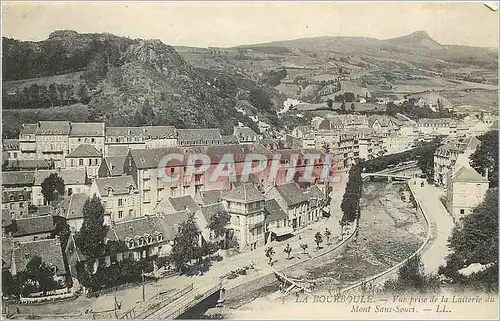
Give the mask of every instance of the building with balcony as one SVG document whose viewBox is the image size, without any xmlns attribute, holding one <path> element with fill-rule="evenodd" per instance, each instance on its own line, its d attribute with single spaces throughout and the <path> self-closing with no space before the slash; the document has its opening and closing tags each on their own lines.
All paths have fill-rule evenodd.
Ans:
<svg viewBox="0 0 500 321">
<path fill-rule="evenodd" d="M 223 194 L 222 199 L 226 205 L 227 211 L 231 216 L 230 223 L 228 228 L 234 236 L 239 245 L 240 250 L 244 251 L 248 249 L 253 250 L 265 243 L 265 209 L 264 211 L 265 200 L 264 195 L 251 184 L 243 184 L 238 187 Z"/>
</svg>

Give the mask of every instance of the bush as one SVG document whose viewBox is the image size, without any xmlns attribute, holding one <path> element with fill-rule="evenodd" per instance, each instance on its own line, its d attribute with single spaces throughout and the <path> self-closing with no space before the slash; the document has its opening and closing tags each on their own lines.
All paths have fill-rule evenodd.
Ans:
<svg viewBox="0 0 500 321">
<path fill-rule="evenodd" d="M 388 280 L 384 285 L 384 290 L 395 292 L 408 292 L 416 290 L 421 292 L 434 291 L 440 288 L 440 282 L 437 276 L 431 275 L 425 275 L 423 265 L 421 261 L 420 255 L 415 255 L 414 257 L 408 260 L 406 264 L 401 267 L 398 272 L 398 278 L 395 280 Z"/>
</svg>

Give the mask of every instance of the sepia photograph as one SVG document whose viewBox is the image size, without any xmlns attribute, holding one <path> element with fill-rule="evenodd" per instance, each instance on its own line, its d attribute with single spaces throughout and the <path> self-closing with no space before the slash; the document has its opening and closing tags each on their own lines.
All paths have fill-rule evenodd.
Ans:
<svg viewBox="0 0 500 321">
<path fill-rule="evenodd" d="M 1 1 L 2 234 L 2 319 L 75 319 L 79 320 L 158 319 L 247 319 L 402 320 L 499 320 L 498 281 L 498 93 L 499 1 L 25 1 Z"/>
</svg>

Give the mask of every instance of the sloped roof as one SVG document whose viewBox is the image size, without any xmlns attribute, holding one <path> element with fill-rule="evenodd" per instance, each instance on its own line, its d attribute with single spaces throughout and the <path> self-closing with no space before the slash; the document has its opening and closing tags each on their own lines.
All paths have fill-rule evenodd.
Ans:
<svg viewBox="0 0 500 321">
<path fill-rule="evenodd" d="M 36 133 L 36 135 L 69 135 L 71 126 L 69 121 L 39 121 L 38 123 L 38 127 Z"/>
<path fill-rule="evenodd" d="M 221 138 L 221 143 L 224 144 L 237 144 L 238 142 L 238 140 L 236 136 L 232 135 L 222 135 Z"/>
<path fill-rule="evenodd" d="M 18 237 L 38 234 L 51 232 L 54 228 L 54 224 L 53 219 L 51 215 L 46 215 L 42 216 L 38 216 L 13 220 L 14 224 L 14 232 L 11 234 L 15 237 Z"/>
<path fill-rule="evenodd" d="M 182 211 L 188 209 L 192 212 L 194 213 L 198 208 L 197 204 L 195 202 L 191 196 L 187 195 L 185 196 L 175 197 L 171 197 L 170 196 L 169 201 L 174 209 L 177 211 Z"/>
<path fill-rule="evenodd" d="M 81 158 L 90 157 L 95 158 L 100 157 L 102 156 L 100 152 L 93 146 L 88 144 L 81 144 L 75 149 L 66 156 L 66 158 Z"/>
<path fill-rule="evenodd" d="M 87 183 L 87 174 L 85 169 L 76 169 L 73 168 L 69 169 L 47 170 L 39 170 L 35 172 L 35 178 L 34 185 L 40 186 L 46 178 L 50 176 L 50 174 L 55 173 L 64 180 L 64 185 L 83 185 Z"/>
<path fill-rule="evenodd" d="M 106 163 L 109 170 L 111 176 L 119 176 L 123 174 L 124 172 L 124 166 L 126 158 L 126 156 L 115 156 L 111 157 L 105 157 L 104 160 Z"/>
<path fill-rule="evenodd" d="M 207 205 L 216 203 L 220 202 L 223 190 L 206 190 L 204 191 L 200 191 L 200 196 L 202 199 L 204 205 Z"/>
<path fill-rule="evenodd" d="M 189 211 L 185 210 L 165 215 L 159 216 L 158 218 L 158 222 L 163 228 L 164 234 L 166 240 L 173 240 L 178 233 L 178 228 L 181 223 L 189 219 Z"/>
<path fill-rule="evenodd" d="M 270 199 L 265 201 L 265 210 L 268 214 L 265 218 L 265 222 L 267 223 L 269 222 L 280 221 L 288 218 L 288 216 L 274 199 Z"/>
<path fill-rule="evenodd" d="M 111 188 L 113 195 L 124 194 L 129 194 L 129 189 L 131 185 L 136 190 L 136 186 L 132 176 L 128 175 L 118 176 L 99 178 L 95 178 L 95 184 L 97 185 L 100 195 L 103 196 L 107 195 L 107 188 Z"/>
<path fill-rule="evenodd" d="M 121 157 L 127 156 L 127 155 L 129 151 L 129 147 L 127 146 L 123 146 L 121 145 L 117 146 L 110 145 L 107 149 L 107 155 L 110 157 L 116 157 L 123 156 Z"/>
<path fill-rule="evenodd" d="M 242 184 L 236 188 L 227 192 L 223 193 L 222 197 L 224 200 L 235 201 L 245 203 L 249 203 L 264 200 L 264 195 L 259 191 L 255 188 L 253 184 Z"/>
<path fill-rule="evenodd" d="M 145 136 L 149 138 L 175 138 L 176 136 L 176 128 L 172 126 L 145 126 L 141 128 L 143 128 Z"/>
<path fill-rule="evenodd" d="M 33 171 L 14 171 L 12 172 L 2 172 L 2 184 L 3 186 L 14 185 L 33 185 L 35 181 L 34 176 L 35 178 L 35 172 Z"/>
<path fill-rule="evenodd" d="M 163 226 L 164 225 L 159 222 L 159 218 L 154 216 L 146 216 L 137 218 L 130 220 L 118 222 L 111 226 L 107 237 L 110 239 L 114 239 L 118 238 L 118 240 L 124 241 L 127 237 L 132 239 L 138 236 L 143 236 L 147 234 L 154 236 L 154 232 L 165 233 Z"/>
<path fill-rule="evenodd" d="M 140 137 L 144 137 L 144 129 L 141 127 L 106 127 L 105 130 L 105 135 L 106 137 L 115 136 L 123 136 Z"/>
<path fill-rule="evenodd" d="M 16 202 L 19 201 L 31 201 L 31 191 L 17 190 L 12 190 L 8 191 L 3 191 L 2 203 Z"/>
<path fill-rule="evenodd" d="M 12 170 L 19 169 L 29 170 L 30 169 L 36 170 L 37 169 L 50 169 L 50 165 L 49 160 L 35 159 L 20 159 L 12 160 L 13 159 L 9 160 L 8 161 L 6 166 L 7 170 L 12 169 Z"/>
<path fill-rule="evenodd" d="M 2 142 L 3 151 L 19 150 L 19 139 L 3 139 Z"/>
<path fill-rule="evenodd" d="M 312 198 L 323 199 L 325 196 L 324 191 L 323 193 L 317 185 L 312 185 L 314 186 L 309 187 L 305 192 L 309 193 L 306 195 L 310 198 Z"/>
<path fill-rule="evenodd" d="M 221 136 L 220 129 L 216 128 L 200 128 L 198 129 L 177 129 L 178 137 L 177 137 L 179 141 L 195 141 L 200 140 L 205 141 L 216 140 L 220 140 Z"/>
<path fill-rule="evenodd" d="M 38 127 L 37 124 L 22 124 L 20 131 L 20 136 L 25 135 L 35 135 Z"/>
<path fill-rule="evenodd" d="M 75 137 L 82 137 L 86 136 L 91 137 L 91 136 L 98 137 L 104 137 L 105 131 L 105 124 L 103 123 L 71 123 L 71 127 L 70 136 Z"/>
<path fill-rule="evenodd" d="M 293 183 L 289 183 L 277 186 L 276 187 L 277 190 L 284 199 L 289 206 L 295 205 L 300 203 L 307 202 L 308 200 L 307 196 L 306 196 L 296 183 L 292 182 Z"/>
<path fill-rule="evenodd" d="M 216 203 L 200 207 L 200 210 L 208 223 L 210 222 L 212 216 L 219 213 L 227 213 L 227 209 L 226 208 L 222 202 L 217 202 L 219 203 Z"/>
<path fill-rule="evenodd" d="M 83 218 L 83 207 L 86 201 L 90 197 L 84 193 L 75 193 L 65 200 L 59 204 L 55 211 L 55 215 L 61 216 L 66 218 L 67 220 Z"/>
<path fill-rule="evenodd" d="M 14 257 L 17 273 L 26 269 L 26 266 L 29 261 L 36 256 L 40 257 L 47 265 L 56 267 L 56 274 L 61 275 L 66 274 L 64 263 L 62 250 L 59 241 L 52 239 L 45 239 L 29 242 L 25 242 L 19 243 L 14 246 Z"/>
<path fill-rule="evenodd" d="M 471 167 L 467 166 L 462 166 L 455 174 L 453 177 L 453 182 L 459 182 L 480 183 L 488 183 L 489 181 L 478 173 L 476 170 Z"/>
</svg>

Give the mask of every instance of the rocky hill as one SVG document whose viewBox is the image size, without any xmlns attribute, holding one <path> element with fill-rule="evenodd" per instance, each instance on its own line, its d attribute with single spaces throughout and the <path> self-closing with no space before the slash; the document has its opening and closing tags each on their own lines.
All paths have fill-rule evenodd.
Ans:
<svg viewBox="0 0 500 321">
<path fill-rule="evenodd" d="M 4 86 L 4 109 L 50 108 L 80 102 L 88 107 L 88 121 L 103 121 L 113 126 L 173 125 L 179 128 L 200 127 L 221 127 L 224 133 L 232 133 L 232 126 L 243 123 L 259 131 L 255 117 L 267 123 L 280 126 L 276 113 L 283 99 L 274 89 L 260 86 L 251 80 L 238 81 L 230 74 L 223 74 L 191 66 L 171 47 L 158 40 L 136 40 L 105 34 L 80 34 L 73 31 L 56 31 L 47 40 L 39 42 L 23 42 L 3 37 L 4 51 L 3 67 L 4 73 Z M 248 107 L 242 111 L 236 111 L 236 105 Z M 54 83 L 64 78 L 65 84 Z"/>
</svg>

